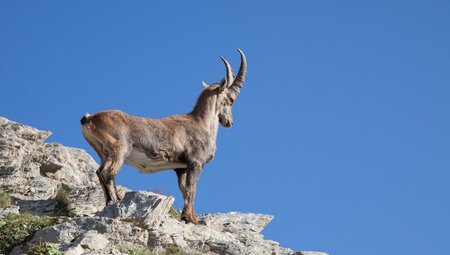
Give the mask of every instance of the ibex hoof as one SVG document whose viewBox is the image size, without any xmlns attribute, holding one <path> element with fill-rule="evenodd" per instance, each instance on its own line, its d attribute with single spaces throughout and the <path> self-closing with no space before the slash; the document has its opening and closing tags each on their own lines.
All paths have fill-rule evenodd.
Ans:
<svg viewBox="0 0 450 255">
<path fill-rule="evenodd" d="M 117 197 L 119 201 L 123 199 L 125 196 L 125 192 L 118 191 L 117 193 Z"/>
<path fill-rule="evenodd" d="M 186 214 L 182 214 L 181 219 L 181 220 L 186 222 L 187 223 L 192 223 L 196 225 L 199 225 L 199 222 L 196 216 L 194 215 Z"/>
</svg>

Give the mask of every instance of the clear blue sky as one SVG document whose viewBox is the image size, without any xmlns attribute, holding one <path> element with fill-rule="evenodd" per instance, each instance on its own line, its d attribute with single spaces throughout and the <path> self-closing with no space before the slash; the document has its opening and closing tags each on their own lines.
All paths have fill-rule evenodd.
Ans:
<svg viewBox="0 0 450 255">
<path fill-rule="evenodd" d="M 16 121 L 55 132 L 49 140 L 84 149 L 95 155 L 80 133 L 79 120 L 83 114 L 108 109 L 120 109 L 134 115 L 153 117 L 189 112 L 202 88 L 201 81 L 218 82 L 226 72 L 218 56 L 224 55 L 237 70 L 239 63 L 238 47 L 245 51 L 249 63 L 247 81 L 234 107 L 234 125 L 232 129 L 219 129 L 217 158 L 205 168 L 200 180 L 196 204 L 198 213 L 238 211 L 272 214 L 276 217 L 264 232 L 265 236 L 295 250 L 320 250 L 335 254 L 355 255 L 402 254 L 448 254 L 448 239 L 450 232 L 450 1 L 407 1 L 341 1 L 288 1 L 0 1 L 0 115 Z M 133 189 L 163 189 L 177 198 L 176 207 L 183 205 L 173 171 L 145 176 L 125 166 L 118 177 L 118 183 Z"/>
</svg>

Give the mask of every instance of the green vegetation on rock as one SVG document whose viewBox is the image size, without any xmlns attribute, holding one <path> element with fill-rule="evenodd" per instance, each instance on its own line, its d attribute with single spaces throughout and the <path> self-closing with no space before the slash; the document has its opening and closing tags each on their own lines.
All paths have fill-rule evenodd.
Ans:
<svg viewBox="0 0 450 255">
<path fill-rule="evenodd" d="M 172 206 L 171 205 L 169 212 L 169 213 L 171 217 L 171 218 L 179 220 L 181 220 L 181 212 L 177 210 L 177 209 Z"/>
<path fill-rule="evenodd" d="M 11 199 L 8 193 L 1 190 L 0 191 L 0 208 L 4 208 L 10 205 L 11 201 Z"/>
<path fill-rule="evenodd" d="M 54 213 L 55 216 L 70 216 L 70 212 L 69 207 L 70 203 L 69 196 L 70 189 L 68 185 L 62 184 L 58 191 L 56 196 L 55 197 L 56 202 L 57 200 L 57 205 L 55 206 Z"/>
<path fill-rule="evenodd" d="M 30 255 L 63 255 L 63 252 L 61 252 L 56 244 L 45 242 L 47 243 L 38 243 L 28 248 L 28 250 L 27 254 Z"/>
<path fill-rule="evenodd" d="M 21 214 L 10 214 L 1 220 L 0 225 L 0 254 L 7 254 L 15 247 L 29 240 L 34 233 L 40 229 L 56 224 L 56 219 L 46 216 L 34 216 L 28 213 Z"/>
</svg>

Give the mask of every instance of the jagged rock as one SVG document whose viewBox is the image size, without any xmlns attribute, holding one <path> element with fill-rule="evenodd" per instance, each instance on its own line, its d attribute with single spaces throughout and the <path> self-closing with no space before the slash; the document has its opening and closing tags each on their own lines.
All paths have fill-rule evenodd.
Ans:
<svg viewBox="0 0 450 255">
<path fill-rule="evenodd" d="M 71 213 L 76 216 L 93 215 L 98 212 L 102 210 L 105 206 L 105 200 L 103 192 L 100 186 L 82 186 L 78 187 L 74 186 L 69 186 L 69 198 L 70 202 L 68 208 Z"/>
<path fill-rule="evenodd" d="M 78 245 L 67 249 L 64 253 L 66 255 L 81 255 L 85 253 L 85 250 L 80 246 L 82 245 Z"/>
<path fill-rule="evenodd" d="M 148 229 L 156 229 L 164 219 L 168 217 L 168 213 L 174 201 L 173 197 L 161 195 L 150 192 L 141 191 L 139 192 L 130 192 L 126 193 L 123 199 L 119 202 L 108 205 L 99 215 L 99 216 L 117 219 L 128 222 L 130 222 L 137 226 Z"/>
<path fill-rule="evenodd" d="M 198 225 L 188 224 L 169 217 L 168 210 L 174 198 L 147 192 L 127 192 L 123 201 L 110 205 L 95 217 L 84 217 L 74 220 L 69 220 L 63 223 L 38 231 L 30 242 L 51 242 L 60 243 L 63 250 L 75 254 L 83 249 L 83 254 L 88 251 L 95 251 L 95 249 L 83 244 L 87 238 L 85 233 L 95 233 L 96 238 L 101 238 L 97 235 L 102 235 L 104 239 L 109 241 L 108 248 L 99 249 L 106 253 L 112 252 L 114 248 L 132 245 L 136 245 L 160 252 L 175 251 L 179 250 L 197 252 L 204 254 L 246 254 L 250 255 L 265 254 L 293 254 L 292 250 L 280 247 L 276 242 L 265 240 L 259 232 L 273 217 L 268 215 L 256 214 L 251 213 L 247 214 L 234 212 L 225 214 L 211 214 L 199 216 L 200 221 L 208 225 Z M 145 224 L 150 218 L 158 219 L 159 223 L 151 222 L 151 224 Z"/>
<path fill-rule="evenodd" d="M 95 172 L 98 167 L 92 157 L 83 150 L 66 147 L 56 143 L 47 143 L 43 142 L 52 134 L 48 131 L 43 131 L 8 120 L 0 117 L 0 188 L 9 192 L 14 203 L 18 205 L 21 211 L 29 211 L 35 214 L 49 214 L 54 210 L 56 203 L 53 199 L 63 184 L 69 186 L 69 212 L 74 215 L 91 215 L 103 209 L 105 202 L 103 193 Z"/>
<path fill-rule="evenodd" d="M 144 229 L 137 227 L 130 223 L 120 221 L 120 220 L 101 217 L 84 217 L 74 220 L 69 220 L 63 223 L 40 230 L 35 234 L 30 242 L 51 242 L 61 244 L 61 250 L 75 254 L 76 251 L 81 251 L 86 252 L 89 250 L 94 250 L 100 246 L 86 245 L 92 240 L 92 236 L 95 236 L 95 240 L 103 240 L 101 246 L 104 248 L 101 248 L 105 254 L 109 254 L 112 248 L 116 247 L 133 246 L 139 246 L 143 247 L 147 246 L 148 238 L 148 231 Z M 104 240 L 108 241 L 109 245 L 106 245 Z"/>
<path fill-rule="evenodd" d="M 300 251 L 302 252 L 297 252 L 293 255 L 327 255 L 329 254 L 321 252 L 309 251 Z"/>
<path fill-rule="evenodd" d="M 102 250 L 106 248 L 109 242 L 103 235 L 99 234 L 95 230 L 93 231 L 89 231 L 85 233 L 83 238 L 80 241 L 80 245 L 82 248 L 94 251 L 98 251 Z"/>
<path fill-rule="evenodd" d="M 236 213 L 229 213 L 227 214 L 210 214 L 198 217 L 201 222 L 205 222 L 209 225 L 200 225 L 186 224 L 174 219 L 167 219 L 158 229 L 149 232 L 150 237 L 149 241 L 149 245 L 158 251 L 165 251 L 167 246 L 178 247 L 182 250 L 194 249 L 205 254 L 245 254 L 249 255 L 266 254 L 275 254 L 279 255 L 286 254 L 293 254 L 293 250 L 280 247 L 276 242 L 265 240 L 262 235 L 258 233 L 262 228 L 262 225 L 266 224 L 274 217 L 269 215 Z M 232 218 L 233 214 L 237 218 Z"/>
<path fill-rule="evenodd" d="M 242 232 L 246 232 L 250 233 L 253 232 L 256 234 L 260 233 L 263 229 L 273 218 L 273 216 L 269 215 L 249 213 L 229 212 L 231 213 L 209 215 L 205 215 L 201 216 L 199 220 L 206 225 L 218 229 L 220 229 L 225 232 L 236 233 Z"/>
</svg>

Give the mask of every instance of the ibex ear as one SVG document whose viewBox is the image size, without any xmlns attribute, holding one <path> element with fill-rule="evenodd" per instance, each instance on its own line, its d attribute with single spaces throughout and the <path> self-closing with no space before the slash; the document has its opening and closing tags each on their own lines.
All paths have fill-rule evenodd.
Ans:
<svg viewBox="0 0 450 255">
<path fill-rule="evenodd" d="M 209 85 L 203 81 L 202 80 L 202 84 L 205 89 L 209 87 Z"/>
</svg>

